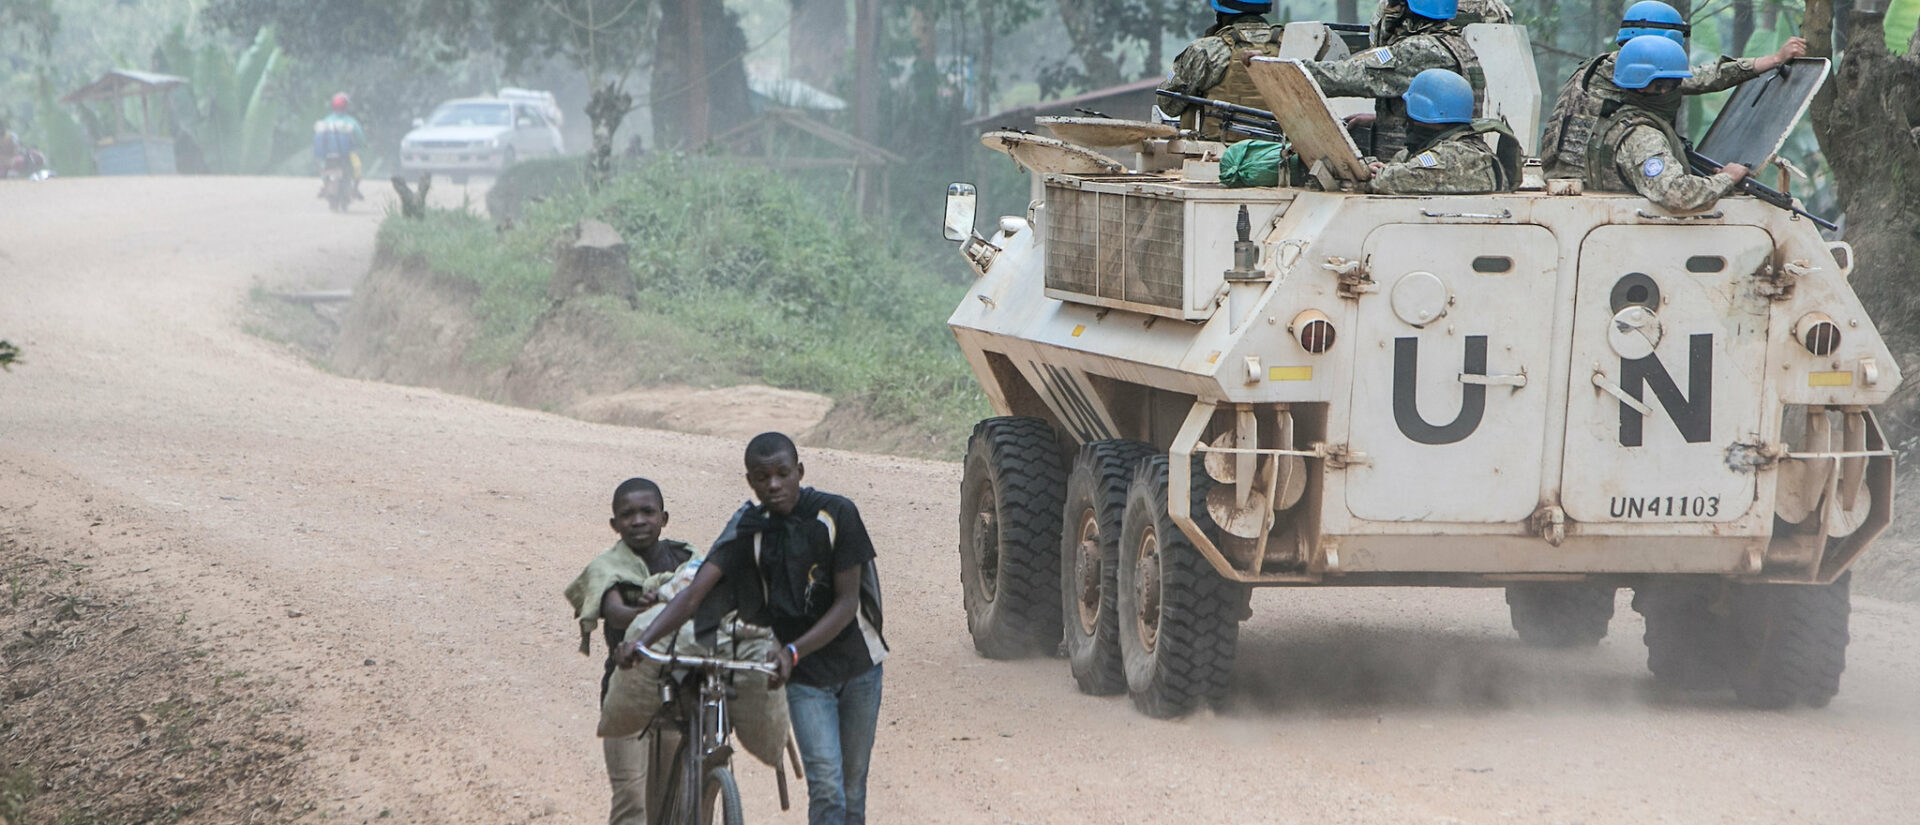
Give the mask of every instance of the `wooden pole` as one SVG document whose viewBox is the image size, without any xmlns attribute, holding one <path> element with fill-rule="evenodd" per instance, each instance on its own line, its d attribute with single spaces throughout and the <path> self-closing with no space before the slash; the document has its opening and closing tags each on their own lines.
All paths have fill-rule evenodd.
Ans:
<svg viewBox="0 0 1920 825">
<path fill-rule="evenodd" d="M 856 0 L 855 45 L 856 72 L 855 83 L 855 124 L 857 137 L 868 142 L 877 142 L 878 70 L 878 51 L 879 9 L 878 0 Z"/>
<path fill-rule="evenodd" d="M 858 138 L 869 143 L 878 143 L 879 49 L 880 9 L 879 0 L 856 0 L 855 43 L 856 74 L 855 79 L 855 131 Z M 875 202 L 872 176 L 863 170 L 856 175 L 857 201 L 861 210 L 870 214 Z"/>
<path fill-rule="evenodd" d="M 707 142 L 710 132 L 710 113 L 707 78 L 708 72 L 703 28 L 704 0 L 682 0 L 681 7 L 687 21 L 688 49 L 687 55 L 689 78 L 686 136 L 689 148 L 702 146 Z"/>
</svg>

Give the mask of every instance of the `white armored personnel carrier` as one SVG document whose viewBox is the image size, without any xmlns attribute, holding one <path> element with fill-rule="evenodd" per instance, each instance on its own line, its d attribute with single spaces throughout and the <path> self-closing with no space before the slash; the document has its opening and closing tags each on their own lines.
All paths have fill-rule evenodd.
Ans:
<svg viewBox="0 0 1920 825">
<path fill-rule="evenodd" d="M 976 425 L 966 456 L 959 527 L 966 615 L 977 650 L 997 659 L 1065 649 L 1081 690 L 1128 694 L 1148 715 L 1177 716 L 1223 694 L 1253 587 L 1412 586 L 1504 587 L 1519 637 L 1539 646 L 1592 646 L 1604 636 L 1622 586 L 1645 619 L 1649 666 L 1658 682 L 1692 688 L 1730 687 L 1751 706 L 1824 705 L 1837 692 L 1848 636 L 1848 568 L 1890 521 L 1892 456 L 1871 412 L 1900 384 L 1900 371 L 1847 282 L 1853 256 L 1803 218 L 1749 196 L 1728 196 L 1703 214 L 1669 215 L 1637 195 L 1586 193 L 1533 179 L 1513 194 L 1434 197 L 1366 195 L 1366 167 L 1318 90 L 1284 55 L 1253 67 L 1274 114 L 1320 186 L 1225 189 L 1216 178 L 1220 144 L 1184 139 L 1157 122 L 1062 123 L 1073 143 L 1005 132 L 986 136 L 1036 175 L 1033 205 L 982 234 L 974 230 L 972 187 L 949 188 L 948 230 L 979 277 L 949 323 L 997 415 Z M 1488 70 L 1489 100 L 1532 148 L 1540 97 L 1523 29 L 1481 25 L 1467 31 Z M 1778 111 L 1771 128 L 1783 139 L 1826 71 L 1824 61 L 1802 61 L 1792 96 L 1765 78 L 1736 91 Z M 1323 26 L 1293 23 L 1282 45 L 1295 56 L 1320 57 L 1337 46 Z M 1765 141 L 1739 158 L 1760 167 L 1781 143 Z"/>
</svg>

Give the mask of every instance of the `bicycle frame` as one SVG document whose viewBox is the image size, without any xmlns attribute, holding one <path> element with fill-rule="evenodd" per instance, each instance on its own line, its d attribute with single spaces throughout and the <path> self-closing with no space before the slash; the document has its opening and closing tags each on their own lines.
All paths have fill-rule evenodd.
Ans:
<svg viewBox="0 0 1920 825">
<path fill-rule="evenodd" d="M 703 794 L 703 781 L 714 768 L 730 766 L 733 751 L 728 741 L 732 729 L 727 704 L 729 685 L 721 676 L 728 671 L 755 671 L 776 676 L 777 668 L 771 664 L 675 654 L 661 654 L 640 646 L 637 651 L 647 659 L 685 672 L 662 678 L 662 713 L 676 713 L 682 739 L 671 767 L 678 780 L 667 788 L 658 818 L 649 817 L 655 822 L 691 825 L 705 820 L 707 802 Z M 697 693 L 692 697 L 682 695 L 690 689 Z"/>
</svg>

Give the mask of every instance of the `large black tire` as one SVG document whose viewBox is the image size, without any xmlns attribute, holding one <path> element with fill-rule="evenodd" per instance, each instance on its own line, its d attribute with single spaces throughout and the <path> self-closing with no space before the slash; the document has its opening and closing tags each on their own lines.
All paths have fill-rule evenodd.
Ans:
<svg viewBox="0 0 1920 825">
<path fill-rule="evenodd" d="M 1729 677 L 1739 701 L 1754 708 L 1781 709 L 1802 702 L 1813 707 L 1825 707 L 1837 693 L 1845 662 L 1845 651 L 1850 639 L 1850 571 L 1829 585 L 1754 584 L 1733 587 L 1729 600 L 1731 633 Z"/>
<path fill-rule="evenodd" d="M 1060 533 L 1066 474 L 1055 433 L 1047 422 L 1034 418 L 1000 417 L 980 421 L 969 440 L 962 484 L 959 529 L 963 599 L 970 634 L 978 652 L 992 659 L 1011 659 L 1038 652 L 1053 653 L 1061 641 L 1060 570 Z"/>
<path fill-rule="evenodd" d="M 1232 583 L 1219 576 L 1172 521 L 1167 514 L 1168 458 L 1156 455 L 1139 463 L 1130 484 L 1122 526 L 1117 573 L 1117 618 L 1128 691 L 1137 709 L 1154 718 L 1172 718 L 1191 712 L 1202 702 L 1224 698 L 1237 643 L 1237 610 L 1241 600 Z M 1203 471 L 1194 472 L 1193 511 L 1204 529 L 1211 524 L 1205 517 Z"/>
<path fill-rule="evenodd" d="M 1636 587 L 1632 608 L 1643 615 L 1646 630 L 1643 638 L 1647 648 L 1647 665 L 1658 685 L 1679 690 L 1718 690 L 1727 687 L 1727 617 L 1715 611 L 1716 595 L 1721 592 L 1722 584 L 1667 583 Z"/>
<path fill-rule="evenodd" d="M 1614 613 L 1615 588 L 1583 583 L 1528 583 L 1508 586 L 1505 591 L 1512 625 L 1524 643 L 1534 647 L 1557 648 L 1592 647 L 1606 637 L 1609 623 Z"/>
<path fill-rule="evenodd" d="M 1120 650 L 1117 598 L 1118 547 L 1129 486 L 1136 464 L 1156 452 L 1154 446 L 1138 442 L 1110 440 L 1084 444 L 1068 476 L 1060 550 L 1062 618 L 1066 651 L 1072 673 L 1080 690 L 1091 695 L 1113 695 L 1126 691 L 1127 682 Z"/>
<path fill-rule="evenodd" d="M 740 794 L 736 781 L 729 768 L 720 766 L 712 768 L 706 776 L 702 791 L 702 822 L 708 825 L 743 825 L 744 816 L 742 811 Z"/>
</svg>

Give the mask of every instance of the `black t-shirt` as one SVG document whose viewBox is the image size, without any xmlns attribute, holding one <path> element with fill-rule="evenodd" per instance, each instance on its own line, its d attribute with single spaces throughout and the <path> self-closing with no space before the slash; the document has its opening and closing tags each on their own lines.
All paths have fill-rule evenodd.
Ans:
<svg viewBox="0 0 1920 825">
<path fill-rule="evenodd" d="M 769 627 L 784 644 L 800 637 L 822 619 L 835 600 L 834 574 L 853 568 L 862 568 L 860 603 L 855 618 L 825 646 L 802 659 L 791 676 L 794 682 L 823 687 L 835 685 L 862 674 L 886 657 L 874 549 L 855 505 L 846 498 L 805 488 L 791 513 L 782 517 L 752 503 L 737 511 L 704 563 L 719 565 L 724 579 L 702 605 L 695 630 L 711 627 L 724 612 L 737 609 L 740 620 Z"/>
</svg>

